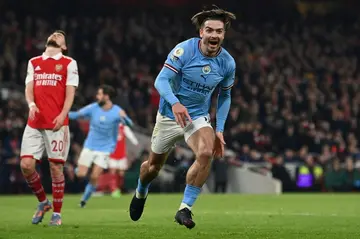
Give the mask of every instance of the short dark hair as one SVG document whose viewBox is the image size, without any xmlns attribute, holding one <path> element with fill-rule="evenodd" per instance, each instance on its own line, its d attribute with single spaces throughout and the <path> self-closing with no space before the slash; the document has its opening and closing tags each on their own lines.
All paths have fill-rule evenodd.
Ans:
<svg viewBox="0 0 360 239">
<path fill-rule="evenodd" d="M 197 30 L 199 30 L 207 20 L 219 20 L 223 22 L 225 30 L 229 29 L 231 25 L 231 20 L 235 20 L 236 18 L 235 14 L 232 13 L 219 8 L 215 5 L 211 5 L 210 7 L 206 6 L 204 7 L 202 11 L 194 15 L 191 19 L 192 23 L 196 26 Z"/>
<path fill-rule="evenodd" d="M 66 35 L 65 31 L 61 30 L 55 30 L 54 33 L 59 33 L 63 35 L 65 38 L 66 36 Z"/>
<path fill-rule="evenodd" d="M 100 86 L 99 89 L 102 89 L 103 93 L 103 94 L 108 95 L 110 99 L 114 99 L 112 98 L 116 97 L 116 92 L 114 88 L 115 87 L 113 87 L 109 85 L 104 84 Z"/>
</svg>

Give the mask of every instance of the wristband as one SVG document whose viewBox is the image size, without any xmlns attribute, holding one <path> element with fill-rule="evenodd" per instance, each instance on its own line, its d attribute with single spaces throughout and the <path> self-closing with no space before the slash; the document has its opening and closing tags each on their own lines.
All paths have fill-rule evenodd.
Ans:
<svg viewBox="0 0 360 239">
<path fill-rule="evenodd" d="M 33 102 L 32 102 L 28 104 L 29 109 L 30 108 L 34 106 L 35 106 L 37 105 Z"/>
</svg>

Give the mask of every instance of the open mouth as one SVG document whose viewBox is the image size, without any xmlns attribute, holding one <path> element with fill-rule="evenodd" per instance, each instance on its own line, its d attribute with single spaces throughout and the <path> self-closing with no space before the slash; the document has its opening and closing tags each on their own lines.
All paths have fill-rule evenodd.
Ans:
<svg viewBox="0 0 360 239">
<path fill-rule="evenodd" d="M 218 44 L 218 40 L 209 40 L 209 46 L 214 47 L 216 47 Z"/>
</svg>

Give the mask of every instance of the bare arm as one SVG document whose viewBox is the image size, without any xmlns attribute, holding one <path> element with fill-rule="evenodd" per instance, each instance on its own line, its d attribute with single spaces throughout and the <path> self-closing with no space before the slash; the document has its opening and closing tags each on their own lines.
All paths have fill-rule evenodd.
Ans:
<svg viewBox="0 0 360 239">
<path fill-rule="evenodd" d="M 30 81 L 30 82 L 26 84 L 25 93 L 26 100 L 28 105 L 30 106 L 30 104 L 34 103 L 34 89 L 33 91 L 34 85 L 34 81 Z"/>
<path fill-rule="evenodd" d="M 120 117 L 124 122 L 127 126 L 132 127 L 133 125 L 133 123 L 131 119 L 127 116 L 126 112 L 122 109 L 121 109 L 119 113 Z"/>
<path fill-rule="evenodd" d="M 34 98 L 34 69 L 32 64 L 30 60 L 28 63 L 27 69 L 27 73 L 25 81 L 25 86 L 26 84 L 25 91 L 25 97 L 27 102 L 29 106 L 30 107 L 34 105 L 35 105 Z"/>
<path fill-rule="evenodd" d="M 74 86 L 68 85 L 66 87 L 66 96 L 63 108 L 61 114 L 66 115 L 68 114 L 71 108 L 74 101 L 75 94 L 76 88 Z"/>
<path fill-rule="evenodd" d="M 74 101 L 75 93 L 77 87 L 79 83 L 79 79 L 77 63 L 75 60 L 71 60 L 73 61 L 68 65 L 68 76 L 66 84 L 66 96 L 63 108 L 61 114 L 66 115 L 68 115 Z"/>
</svg>

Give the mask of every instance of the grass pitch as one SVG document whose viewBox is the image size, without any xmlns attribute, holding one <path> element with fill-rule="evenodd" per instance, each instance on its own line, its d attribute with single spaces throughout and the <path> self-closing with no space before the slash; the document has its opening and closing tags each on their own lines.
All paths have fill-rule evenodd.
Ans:
<svg viewBox="0 0 360 239">
<path fill-rule="evenodd" d="M 43 223 L 38 225 L 31 225 L 31 218 L 37 204 L 34 196 L 0 196 L 0 238 L 18 239 L 42 239 L 73 238 L 98 239 L 105 238 L 150 239 L 174 239 L 181 238 L 224 239 L 228 238 L 247 239 L 259 238 L 264 239 L 318 239 L 323 238 L 360 239 L 360 197 L 356 194 L 342 194 L 338 195 L 322 194 L 268 196 L 242 195 L 201 195 L 194 207 L 194 219 L 197 224 L 191 231 L 173 221 L 183 195 L 157 195 L 151 194 L 148 199 L 143 216 L 138 222 L 132 222 L 129 217 L 128 210 L 131 195 L 126 195 L 119 199 L 114 199 L 110 197 L 97 197 L 91 198 L 86 208 L 82 209 L 78 207 L 80 195 L 66 195 L 62 214 L 63 226 L 54 228 L 47 226 L 51 213 L 46 214 Z"/>
</svg>

